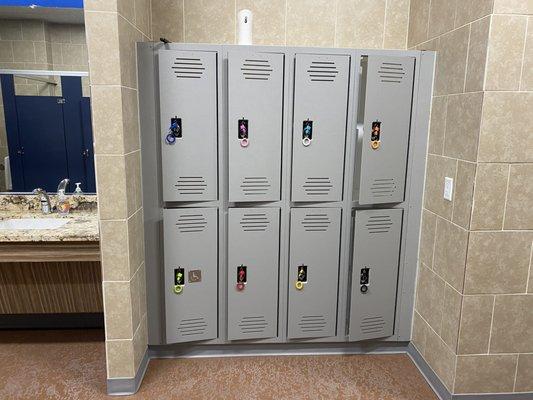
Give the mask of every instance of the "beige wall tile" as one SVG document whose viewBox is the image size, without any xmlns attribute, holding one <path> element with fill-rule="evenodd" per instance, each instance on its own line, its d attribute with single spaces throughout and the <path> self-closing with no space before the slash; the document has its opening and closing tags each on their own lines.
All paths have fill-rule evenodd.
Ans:
<svg viewBox="0 0 533 400">
<path fill-rule="evenodd" d="M 453 207 L 453 216 L 452 221 L 466 229 L 469 229 L 474 186 L 474 182 L 476 170 L 476 164 L 462 161 L 458 161 L 456 178 L 454 182 Z"/>
<path fill-rule="evenodd" d="M 412 336 L 411 340 L 421 355 L 425 355 L 427 332 L 430 328 L 429 327 L 419 314 L 415 310 L 413 321 Z"/>
<path fill-rule="evenodd" d="M 147 331 L 147 322 L 146 318 L 142 319 L 138 329 L 135 335 L 133 340 L 134 356 L 134 361 L 135 371 L 139 368 L 141 362 L 147 349 L 148 334 Z"/>
<path fill-rule="evenodd" d="M 424 354 L 425 359 L 447 388 L 452 392 L 455 373 L 455 361 L 456 357 L 453 351 L 451 351 L 438 335 L 429 328 L 427 332 L 425 353 Z"/>
<path fill-rule="evenodd" d="M 128 21 L 132 23 L 134 23 L 135 19 L 135 0 L 118 0 L 117 3 L 117 9 L 118 13 L 122 16 Z"/>
<path fill-rule="evenodd" d="M 522 73 L 521 80 L 520 89 L 523 90 L 533 91 L 533 17 L 530 16 L 528 19 L 527 30 L 526 45 L 525 43 L 524 58 L 522 68 Z"/>
<path fill-rule="evenodd" d="M 56 65 L 61 64 L 63 64 L 62 51 L 62 45 L 58 43 L 52 43 L 51 45 L 52 59 L 52 63 Z"/>
<path fill-rule="evenodd" d="M 43 21 L 33 20 L 26 20 L 21 24 L 22 30 L 22 40 L 39 41 L 45 41 L 45 25 Z"/>
<path fill-rule="evenodd" d="M 448 96 L 441 96 L 437 97 L 433 97 L 432 103 L 431 118 L 428 149 L 428 153 L 442 155 L 444 148 L 444 138 L 446 126 L 446 116 Z"/>
<path fill-rule="evenodd" d="M 517 372 L 515 388 L 515 392 L 533 392 L 533 354 L 520 354 L 518 360 Z"/>
<path fill-rule="evenodd" d="M 407 47 L 410 48 L 423 42 L 428 39 L 428 24 L 430 5 L 430 0 L 410 0 L 409 26 L 408 31 L 408 43 Z"/>
<path fill-rule="evenodd" d="M 433 38 L 440 35 L 453 30 L 454 26 L 456 0 L 431 0 L 430 7 L 428 34 L 429 38 Z"/>
<path fill-rule="evenodd" d="M 498 230 L 502 228 L 507 186 L 509 171 L 509 164 L 487 163 L 479 163 L 477 167 L 472 216 L 471 230 Z"/>
<path fill-rule="evenodd" d="M 462 293 L 464 281 L 464 274 L 469 232 L 443 219 L 439 218 L 437 221 L 436 239 L 434 261 L 434 271 L 438 274 L 448 283 L 458 291 Z"/>
<path fill-rule="evenodd" d="M 465 283 L 465 294 L 514 293 L 520 293 L 525 292 L 529 266 L 531 243 L 533 233 L 523 232 L 471 232 L 468 252 Z"/>
<path fill-rule="evenodd" d="M 419 256 L 420 262 L 431 268 L 433 267 L 433 253 L 435 241 L 436 229 L 436 223 L 437 219 L 436 215 L 426 210 L 423 210 L 422 215 L 422 223 L 420 243 L 419 249 Z"/>
<path fill-rule="evenodd" d="M 485 72 L 490 23 L 490 16 L 487 17 L 475 22 L 471 26 L 471 31 L 469 45 L 467 65 L 467 70 L 465 87 L 465 91 L 469 92 L 474 91 L 481 91 L 484 87 Z M 457 4 L 463 4 L 460 0 Z"/>
<path fill-rule="evenodd" d="M 533 14 L 533 2 L 530 0 L 494 0 L 494 13 L 504 13 L 527 14 Z"/>
<path fill-rule="evenodd" d="M 147 309 L 146 286 L 146 271 L 144 261 L 138 271 L 139 275 L 139 286 L 140 308 L 140 313 L 143 318 L 147 313 Z"/>
<path fill-rule="evenodd" d="M 151 29 L 151 0 L 134 0 L 135 12 L 135 17 L 134 22 L 136 27 L 150 40 L 152 36 Z"/>
<path fill-rule="evenodd" d="M 130 266 L 128 279 L 137 271 L 144 259 L 144 234 L 143 215 L 142 211 L 138 211 L 133 216 L 128 219 L 127 224 L 128 248 L 129 260 Z"/>
<path fill-rule="evenodd" d="M 418 277 L 416 303 L 416 308 L 418 312 L 429 324 L 436 332 L 440 332 L 441 328 L 444 299 L 445 282 L 432 271 L 423 265 L 421 263 L 418 273 Z"/>
<path fill-rule="evenodd" d="M 11 41 L 0 41 L 0 61 L 3 62 L 13 62 L 14 60 L 13 49 L 13 45 Z"/>
<path fill-rule="evenodd" d="M 92 117 L 94 141 L 94 149 L 96 154 L 124 154 L 124 141 L 122 105 L 122 91 L 120 87 L 116 86 L 107 86 L 97 85 L 92 87 Z"/>
<path fill-rule="evenodd" d="M 123 87 L 121 89 L 122 107 L 123 125 L 124 147 L 125 154 L 140 149 L 139 119 L 137 93 L 135 90 Z"/>
<path fill-rule="evenodd" d="M 48 56 L 46 49 L 47 50 L 45 42 L 35 42 L 33 43 L 35 55 L 35 61 L 38 63 L 44 63 L 51 62 L 51 58 L 49 61 Z"/>
<path fill-rule="evenodd" d="M 483 354 L 488 352 L 493 307 L 494 303 L 494 296 L 485 295 L 481 296 L 464 296 L 463 301 L 461 315 L 460 329 L 457 352 L 459 354 Z"/>
<path fill-rule="evenodd" d="M 493 0 L 458 0 L 455 18 L 455 27 L 461 26 L 465 24 L 476 20 L 491 13 Z"/>
<path fill-rule="evenodd" d="M 483 98 L 483 92 L 476 93 L 468 93 L 449 96 L 446 117 L 446 128 L 444 148 L 444 155 L 455 158 L 471 161 L 476 161 L 477 157 L 477 149 L 480 127 Z"/>
<path fill-rule="evenodd" d="M 100 220 L 117 219 L 126 219 L 128 216 L 128 211 L 127 198 L 129 197 L 126 191 L 127 186 L 126 181 L 125 156 L 100 155 L 96 154 L 95 159 L 96 173 L 98 200 L 99 216 Z"/>
<path fill-rule="evenodd" d="M 152 1 L 152 21 L 153 39 L 157 41 L 162 37 L 174 42 L 183 42 L 183 0 L 160 0 L 158 1 Z"/>
<path fill-rule="evenodd" d="M 71 38 L 71 43 L 74 44 L 86 44 L 85 26 L 83 25 L 72 25 L 70 26 Z"/>
<path fill-rule="evenodd" d="M 20 21 L 16 20 L 2 20 L 2 22 L 0 25 L 0 40 L 22 40 L 22 29 Z"/>
<path fill-rule="evenodd" d="M 118 378 L 131 378 L 135 377 L 133 339 L 128 340 L 115 340 L 106 342 L 107 368 L 107 376 L 109 379 Z"/>
<path fill-rule="evenodd" d="M 142 204 L 141 181 L 140 149 L 125 156 L 126 174 L 126 189 L 128 194 L 127 199 L 127 204 L 128 216 L 133 215 L 140 208 Z"/>
<path fill-rule="evenodd" d="M 142 36 L 136 28 L 130 22 L 119 16 L 118 21 L 119 46 L 120 52 L 120 62 L 121 84 L 128 87 L 133 88 L 137 88 L 136 46 L 136 42 L 142 41 Z"/>
<path fill-rule="evenodd" d="M 120 62 L 119 41 L 117 21 L 118 15 L 113 13 L 91 12 L 85 11 L 85 17 L 87 36 L 87 42 L 89 57 L 89 65 L 92 85 L 103 84 L 121 84 L 120 75 Z"/>
<path fill-rule="evenodd" d="M 185 0 L 184 9 L 184 22 L 185 30 L 184 41 L 194 43 L 235 43 L 235 3 L 223 0 Z"/>
<path fill-rule="evenodd" d="M 140 320 L 141 322 L 140 307 L 139 279 L 139 274 L 135 273 L 132 277 L 129 288 L 130 289 L 131 309 L 132 327 L 133 337 L 135 337 L 136 332 L 139 326 Z"/>
<path fill-rule="evenodd" d="M 69 64 L 74 65 L 87 64 L 87 53 L 85 45 L 62 44 L 62 55 L 64 64 Z"/>
<path fill-rule="evenodd" d="M 56 43 L 70 43 L 71 41 L 70 30 L 70 26 L 67 24 L 59 24 L 53 23 L 48 25 L 48 33 L 50 36 L 50 41 Z"/>
<path fill-rule="evenodd" d="M 533 296 L 525 294 L 524 295 L 502 296 L 496 296 L 490 345 L 490 353 L 533 353 Z"/>
<path fill-rule="evenodd" d="M 105 317 L 106 339 L 130 339 L 133 337 L 132 316 L 132 306 L 130 288 L 130 282 L 103 282 Z"/>
<path fill-rule="evenodd" d="M 336 46 L 341 47 L 380 48 L 383 46 L 383 38 L 386 0 L 339 0 L 337 8 L 337 16 L 336 29 L 334 25 L 336 32 Z"/>
<path fill-rule="evenodd" d="M 493 15 L 492 18 L 487 63 L 485 90 L 519 90 L 521 68 L 521 62 L 523 54 L 527 17 L 523 16 Z"/>
<path fill-rule="evenodd" d="M 236 7 L 237 14 L 241 9 L 250 9 L 253 13 L 253 43 L 260 45 L 285 45 L 285 36 L 286 0 L 237 0 Z"/>
<path fill-rule="evenodd" d="M 510 166 L 510 172 L 507 199 L 505 212 L 504 229 L 518 229 L 516 230 L 526 229 L 533 230 L 533 164 L 514 164 Z"/>
<path fill-rule="evenodd" d="M 13 49 L 14 61 L 19 62 L 28 62 L 35 63 L 35 54 L 33 44 L 33 42 L 29 41 L 13 41 Z"/>
<path fill-rule="evenodd" d="M 128 241 L 128 223 L 124 220 L 114 220 L 112 221 L 100 221 L 100 246 L 103 276 L 103 281 L 128 281 L 131 277 L 129 260 Z"/>
<path fill-rule="evenodd" d="M 459 394 L 464 393 L 501 393 L 512 392 L 513 388 L 517 357 L 516 355 L 480 355 L 476 356 L 458 356 L 457 363 L 455 386 L 455 393 Z"/>
<path fill-rule="evenodd" d="M 451 285 L 445 284 L 441 331 L 440 330 L 439 334 L 444 342 L 455 352 L 457 347 L 457 343 L 459 327 L 459 323 L 461 315 L 462 295 L 450 286 Z"/>
<path fill-rule="evenodd" d="M 480 136 L 478 161 L 493 162 L 533 162 L 533 131 L 531 127 L 533 123 L 533 92 L 485 92 Z M 504 131 L 520 133 L 519 140 L 510 140 L 509 135 L 502 134 L 502 127 L 506 127 Z"/>
<path fill-rule="evenodd" d="M 383 48 L 390 49 L 405 49 L 407 45 L 407 38 L 409 22 L 409 0 L 387 0 L 385 15 L 385 26 Z"/>
<path fill-rule="evenodd" d="M 449 94 L 454 93 L 459 93 L 463 92 L 464 86 L 468 45 L 470 26 L 457 29 L 444 35 L 439 38 L 437 52 L 438 50 L 437 59 L 435 85 L 435 95 Z"/>
<path fill-rule="evenodd" d="M 324 0 L 318 0 L 311 3 L 304 0 L 287 0 L 286 44 L 296 46 L 319 46 L 330 47 L 334 45 L 335 41 L 335 13 L 332 12 L 332 5 L 330 1 Z M 343 46 L 344 40 L 339 36 L 337 42 L 339 46 Z M 305 23 L 302 23 L 302 15 L 306 16 Z M 342 21 L 337 21 L 338 25 L 342 25 Z M 341 3 L 337 7 L 341 9 Z M 348 33 L 345 37 L 351 37 Z"/>
<path fill-rule="evenodd" d="M 87 11 L 117 11 L 117 0 L 84 0 L 84 9 Z"/>
<path fill-rule="evenodd" d="M 443 198 L 444 180 L 445 177 L 455 177 L 457 165 L 457 161 L 453 159 L 443 157 L 435 155 L 428 155 L 425 188 L 425 207 L 443 217 L 451 220 L 453 203 Z"/>
</svg>

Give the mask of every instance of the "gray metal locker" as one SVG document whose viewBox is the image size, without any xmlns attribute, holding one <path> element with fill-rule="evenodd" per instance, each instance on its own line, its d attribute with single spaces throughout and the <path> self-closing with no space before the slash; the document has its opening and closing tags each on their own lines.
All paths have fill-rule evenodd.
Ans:
<svg viewBox="0 0 533 400">
<path fill-rule="evenodd" d="M 164 228 L 164 277 L 166 328 L 166 343 L 173 343 L 212 339 L 217 337 L 218 278 L 217 257 L 217 208 L 183 208 L 181 209 L 165 209 L 163 214 Z"/>
<path fill-rule="evenodd" d="M 214 52 L 159 50 L 159 82 L 160 102 L 163 196 L 163 201 L 208 201 L 217 199 L 217 54 Z"/>
<path fill-rule="evenodd" d="M 229 132 L 229 202 L 276 201 L 280 199 L 281 155 L 283 107 L 284 54 L 249 52 L 233 52 L 228 54 L 228 110 Z"/>
<path fill-rule="evenodd" d="M 335 208 L 293 208 L 291 211 L 290 232 L 289 289 L 288 308 L 288 338 L 311 338 L 335 336 L 336 332 L 337 302 L 340 234 L 341 222 L 341 209 Z"/>
<path fill-rule="evenodd" d="M 230 208 L 228 212 L 228 306 L 227 313 L 228 319 L 228 340 L 273 338 L 277 336 L 278 286 L 279 254 L 279 223 L 280 213 L 279 208 Z"/>
<path fill-rule="evenodd" d="M 370 56 L 363 59 L 363 76 L 367 75 L 366 80 L 363 84 L 364 101 L 360 98 L 360 108 L 359 113 L 364 115 L 360 132 L 359 167 L 360 174 L 359 183 L 359 204 L 374 204 L 400 202 L 404 200 L 405 182 L 411 113 L 414 69 L 414 57 Z"/>
<path fill-rule="evenodd" d="M 294 112 L 293 119 L 293 156 L 291 201 L 341 201 L 342 197 L 345 141 L 346 137 L 347 103 L 349 87 L 349 76 L 350 56 L 340 55 L 297 54 L 295 62 Z"/>
<path fill-rule="evenodd" d="M 353 259 L 353 267 L 349 335 L 349 341 L 353 341 L 392 336 L 394 327 L 399 258 L 403 209 L 380 209 L 378 210 L 359 210 L 355 212 Z"/>
</svg>

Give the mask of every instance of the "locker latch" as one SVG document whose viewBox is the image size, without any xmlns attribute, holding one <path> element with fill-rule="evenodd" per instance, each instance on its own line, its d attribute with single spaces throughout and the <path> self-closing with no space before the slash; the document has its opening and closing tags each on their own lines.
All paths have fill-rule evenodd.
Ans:
<svg viewBox="0 0 533 400">
<path fill-rule="evenodd" d="M 295 286 L 297 290 L 301 290 L 304 288 L 304 284 L 307 283 L 307 266 L 305 265 L 299 265 L 297 271 L 297 280 L 295 284 Z"/>
<path fill-rule="evenodd" d="M 185 279 L 184 268 L 175 268 L 174 271 L 174 293 L 178 294 L 182 293 L 185 281 Z"/>
<path fill-rule="evenodd" d="M 176 138 L 181 138 L 182 136 L 182 123 L 181 118 L 173 117 L 170 124 L 168 132 L 165 139 L 168 145 L 169 144 L 174 144 L 176 140 Z"/>
<path fill-rule="evenodd" d="M 238 138 L 240 142 L 241 147 L 247 147 L 249 144 L 249 135 L 248 120 L 243 118 L 238 120 Z"/>
<path fill-rule="evenodd" d="M 247 282 L 247 267 L 241 264 L 241 265 L 237 267 L 237 282 L 236 289 L 240 291 L 244 290 L 245 286 Z"/>
<path fill-rule="evenodd" d="M 372 149 L 377 150 L 380 146 L 380 136 L 381 122 L 379 121 L 374 121 L 373 123 L 372 121 L 371 141 L 371 147 Z"/>
<path fill-rule="evenodd" d="M 368 289 L 369 279 L 369 267 L 365 267 L 361 269 L 360 276 L 360 290 L 362 294 L 367 293 Z"/>
<path fill-rule="evenodd" d="M 304 121 L 303 120 L 302 135 L 302 142 L 305 147 L 309 146 L 310 145 L 312 141 L 313 127 L 313 121 L 312 121 L 308 119 Z"/>
</svg>

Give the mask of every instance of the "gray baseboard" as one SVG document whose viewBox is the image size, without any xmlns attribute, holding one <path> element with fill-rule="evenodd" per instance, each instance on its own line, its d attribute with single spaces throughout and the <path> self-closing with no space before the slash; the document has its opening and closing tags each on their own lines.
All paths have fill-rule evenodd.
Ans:
<svg viewBox="0 0 533 400">
<path fill-rule="evenodd" d="M 125 378 L 107 379 L 107 394 L 112 395 L 123 396 L 135 394 L 138 390 L 141 384 L 147 369 L 149 362 L 151 358 L 147 349 L 144 354 L 143 358 L 134 378 Z"/>
</svg>

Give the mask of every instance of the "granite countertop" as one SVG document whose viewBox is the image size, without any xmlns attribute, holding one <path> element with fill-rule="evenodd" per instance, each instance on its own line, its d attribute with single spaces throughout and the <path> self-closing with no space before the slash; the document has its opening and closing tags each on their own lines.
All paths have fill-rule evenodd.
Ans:
<svg viewBox="0 0 533 400">
<path fill-rule="evenodd" d="M 42 214 L 38 196 L 30 195 L 0 195 L 0 220 L 8 219 L 31 218 L 64 218 L 68 220 L 66 224 L 56 229 L 38 229 L 18 230 L 0 229 L 0 243 L 12 242 L 62 242 L 99 241 L 99 233 L 96 195 L 84 195 L 71 198 L 71 212 L 65 217 L 61 217 L 55 212 L 48 214 Z M 56 196 L 51 194 L 50 199 L 53 207 L 56 203 Z"/>
</svg>

